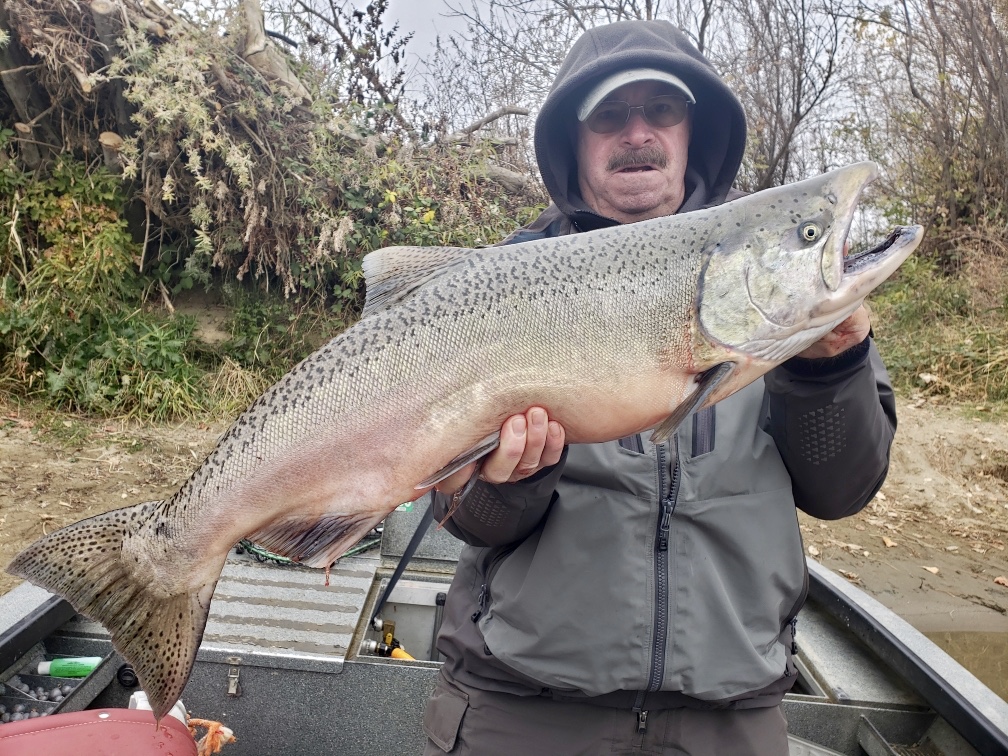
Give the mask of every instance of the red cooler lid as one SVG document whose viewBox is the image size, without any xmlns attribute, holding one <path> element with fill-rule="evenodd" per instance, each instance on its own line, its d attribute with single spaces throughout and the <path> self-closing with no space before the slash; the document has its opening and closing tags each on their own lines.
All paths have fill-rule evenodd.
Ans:
<svg viewBox="0 0 1008 756">
<path fill-rule="evenodd" d="M 153 714 L 147 710 L 112 708 L 58 714 L 15 722 L 0 724 L 0 755 L 5 756 L 135 756 L 197 756 L 197 746 L 186 726 L 172 716 L 166 716 L 156 730 Z"/>
</svg>

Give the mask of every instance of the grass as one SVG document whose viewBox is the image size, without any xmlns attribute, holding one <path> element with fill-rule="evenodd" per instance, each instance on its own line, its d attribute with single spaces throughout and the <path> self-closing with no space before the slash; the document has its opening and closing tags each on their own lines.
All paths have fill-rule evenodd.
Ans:
<svg viewBox="0 0 1008 756">
<path fill-rule="evenodd" d="M 279 297 L 242 292 L 227 296 L 228 321 L 224 330 L 230 337 L 212 344 L 200 339 L 196 318 L 191 314 L 169 314 L 159 309 L 146 307 L 129 313 L 126 317 L 103 318 L 99 334 L 71 322 L 60 335 L 61 356 L 59 362 L 31 362 L 31 350 L 17 351 L 21 331 L 7 330 L 8 345 L 0 337 L 0 398 L 9 403 L 40 404 L 65 415 L 156 423 L 195 419 L 208 421 L 233 417 L 324 341 L 345 327 L 347 314 L 317 304 L 305 307 Z M 44 431 L 72 440 L 74 432 L 49 422 Z"/>
<path fill-rule="evenodd" d="M 937 264 L 921 256 L 910 257 L 895 277 L 877 290 L 871 301 L 876 339 L 897 390 L 904 395 L 938 396 L 985 412 L 1004 413 L 1008 407 L 1008 270 L 980 249 L 974 248 L 963 253 L 964 263 L 952 271 L 942 271 Z"/>
<path fill-rule="evenodd" d="M 36 415 L 35 430 L 39 434 L 67 449 L 79 447 L 93 437 L 93 423 L 88 423 L 85 419 L 64 413 L 42 412 Z"/>
</svg>

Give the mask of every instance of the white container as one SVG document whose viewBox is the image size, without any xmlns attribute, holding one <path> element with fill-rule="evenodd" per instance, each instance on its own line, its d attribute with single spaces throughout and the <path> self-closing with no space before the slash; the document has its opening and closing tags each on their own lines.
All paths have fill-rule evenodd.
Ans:
<svg viewBox="0 0 1008 756">
<path fill-rule="evenodd" d="M 147 710 L 153 710 L 148 700 L 147 694 L 141 690 L 133 693 L 130 698 L 128 706 L 129 709 Z M 188 726 L 188 714 L 182 701 L 178 700 L 167 714 L 173 716 L 184 725 Z"/>
</svg>

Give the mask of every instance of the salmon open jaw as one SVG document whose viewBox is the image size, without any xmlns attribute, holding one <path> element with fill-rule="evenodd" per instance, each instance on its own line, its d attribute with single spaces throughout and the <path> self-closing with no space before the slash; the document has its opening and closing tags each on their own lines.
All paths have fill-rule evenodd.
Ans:
<svg viewBox="0 0 1008 756">
<path fill-rule="evenodd" d="M 847 255 L 843 259 L 843 271 L 844 275 L 856 274 L 873 266 L 889 256 L 889 252 L 902 241 L 909 242 L 916 238 L 918 231 L 918 227 L 897 227 L 881 243 L 871 248 Z"/>
</svg>

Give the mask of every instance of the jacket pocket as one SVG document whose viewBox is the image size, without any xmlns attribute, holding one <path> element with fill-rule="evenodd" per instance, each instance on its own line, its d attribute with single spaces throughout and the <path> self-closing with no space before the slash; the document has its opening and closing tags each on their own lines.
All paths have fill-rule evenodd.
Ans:
<svg viewBox="0 0 1008 756">
<path fill-rule="evenodd" d="M 487 609 L 491 601 L 490 584 L 497 571 L 503 563 L 517 548 L 517 543 L 502 548 L 492 555 L 485 567 L 483 574 L 483 580 L 476 598 L 477 610 L 472 614 L 471 619 L 474 623 L 479 621 Z"/>
<path fill-rule="evenodd" d="M 423 730 L 430 740 L 447 754 L 454 749 L 463 718 L 468 707 L 468 699 L 467 695 L 446 686 L 443 682 L 439 682 L 426 706 L 423 719 Z"/>
<path fill-rule="evenodd" d="M 779 679 L 787 668 L 786 653 L 790 645 L 790 623 L 805 594 L 805 566 L 797 517 L 789 487 L 707 500 L 680 499 L 673 526 L 669 571 L 671 616 L 664 687 L 708 701 L 732 698 L 759 690 Z"/>
<path fill-rule="evenodd" d="M 710 453 L 714 450 L 715 440 L 716 414 L 716 404 L 696 412 L 692 418 L 692 441 L 691 458 L 697 458 Z"/>
<path fill-rule="evenodd" d="M 619 447 L 637 454 L 643 454 L 644 452 L 643 443 L 641 434 L 640 433 L 618 439 Z"/>
</svg>

